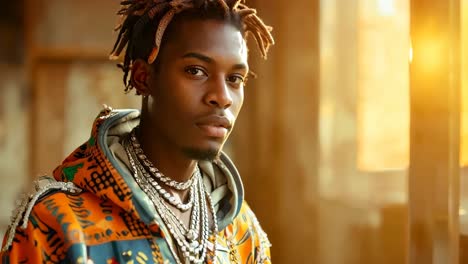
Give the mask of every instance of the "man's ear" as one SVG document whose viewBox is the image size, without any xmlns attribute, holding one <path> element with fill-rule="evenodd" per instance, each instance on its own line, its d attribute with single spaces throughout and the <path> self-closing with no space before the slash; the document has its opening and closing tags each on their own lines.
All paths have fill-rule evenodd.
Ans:
<svg viewBox="0 0 468 264">
<path fill-rule="evenodd" d="M 138 59 L 133 62 L 131 70 L 131 82 L 138 94 L 145 96 L 149 95 L 151 93 L 149 85 L 149 80 L 151 71 L 151 67 L 148 63 L 143 60 L 139 59 Z"/>
</svg>

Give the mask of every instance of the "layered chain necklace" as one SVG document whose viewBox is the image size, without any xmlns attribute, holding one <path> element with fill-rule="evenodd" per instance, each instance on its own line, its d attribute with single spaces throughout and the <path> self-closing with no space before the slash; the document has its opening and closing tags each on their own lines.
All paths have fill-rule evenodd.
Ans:
<svg viewBox="0 0 468 264">
<path fill-rule="evenodd" d="M 137 183 L 149 197 L 153 203 L 156 209 L 175 241 L 183 256 L 192 263 L 204 263 L 207 253 L 207 248 L 210 231 L 209 228 L 209 211 L 210 209 L 213 221 L 212 234 L 216 235 L 218 231 L 217 222 L 211 196 L 205 188 L 198 165 L 190 179 L 184 182 L 178 182 L 162 174 L 149 160 L 144 153 L 133 129 L 129 137 L 123 141 L 123 145 L 127 153 L 134 177 Z M 192 210 L 188 229 L 185 225 L 173 211 L 169 208 L 169 204 L 183 212 L 193 209 Z M 169 192 L 164 189 L 161 185 L 165 185 L 166 188 L 180 190 L 189 190 L 189 200 L 185 203 L 175 197 Z M 182 263 L 174 249 L 169 245 L 177 263 Z M 213 248 L 213 255 L 216 255 L 216 241 Z"/>
</svg>

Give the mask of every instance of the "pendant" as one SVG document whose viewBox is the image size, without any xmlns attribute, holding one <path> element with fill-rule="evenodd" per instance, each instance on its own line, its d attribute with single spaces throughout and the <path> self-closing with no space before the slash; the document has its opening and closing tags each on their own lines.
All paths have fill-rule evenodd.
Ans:
<svg viewBox="0 0 468 264">
<path fill-rule="evenodd" d="M 195 239 L 195 235 L 196 235 L 194 230 L 189 230 L 188 232 L 187 230 L 186 237 L 189 241 L 190 239 L 190 241 Z"/>
<path fill-rule="evenodd" d="M 190 247 L 194 250 L 196 250 L 198 248 L 199 244 L 197 240 L 192 240 L 194 241 L 190 242 Z"/>
</svg>

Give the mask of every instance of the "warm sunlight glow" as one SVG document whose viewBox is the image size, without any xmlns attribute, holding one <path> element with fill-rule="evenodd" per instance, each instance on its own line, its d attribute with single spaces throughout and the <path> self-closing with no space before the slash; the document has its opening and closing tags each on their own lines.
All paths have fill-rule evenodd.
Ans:
<svg viewBox="0 0 468 264">
<path fill-rule="evenodd" d="M 468 70 L 465 64 L 466 64 L 465 60 L 468 58 L 464 59 L 462 70 L 463 75 L 462 76 L 462 89 L 461 94 L 462 92 L 461 111 L 461 140 L 460 145 L 461 143 L 460 149 L 461 153 L 460 154 L 460 164 L 464 167 L 468 166 Z"/>
<path fill-rule="evenodd" d="M 461 166 L 465 167 L 468 166 L 468 87 L 465 83 L 462 87 L 462 102 L 461 109 L 462 107 L 461 118 L 461 145 L 460 149 L 461 153 L 460 158 L 460 162 Z M 468 77 L 462 77 L 465 79 Z"/>
<path fill-rule="evenodd" d="M 461 208 L 459 210 L 459 215 L 462 216 L 466 215 L 467 213 L 465 209 Z"/>
<path fill-rule="evenodd" d="M 410 46 L 409 50 L 408 59 L 409 63 L 411 64 L 413 60 L 413 51 L 412 44 L 410 41 Z"/>
<path fill-rule="evenodd" d="M 376 8 L 373 1 L 362 2 L 362 10 L 359 18 L 358 61 L 358 99 L 357 103 L 358 125 L 358 169 L 368 171 L 380 171 L 388 169 L 403 169 L 408 165 L 409 159 L 409 74 L 408 51 L 411 59 L 411 54 L 409 34 L 409 4 L 405 1 L 386 1 L 380 0 L 377 6 L 378 11 L 386 10 L 385 14 L 380 11 L 381 16 L 376 16 L 372 9 Z"/>
<path fill-rule="evenodd" d="M 468 1 L 462 1 L 462 15 L 461 32 L 462 30 L 461 39 L 461 58 L 462 56 L 461 65 L 461 125 L 461 130 L 460 137 L 461 135 L 460 150 L 460 163 L 462 167 L 468 166 L 468 49 L 467 45 L 468 41 Z"/>
<path fill-rule="evenodd" d="M 389 16 L 394 15 L 396 11 L 394 3 L 396 1 L 392 0 L 378 0 L 378 3 L 379 13 L 385 16 Z"/>
<path fill-rule="evenodd" d="M 419 50 L 413 50 L 414 56 L 413 60 L 418 60 L 421 70 L 426 74 L 434 73 L 440 70 L 444 58 L 442 56 L 445 43 L 445 39 L 439 36 L 427 34 L 425 45 L 419 47 L 418 46 Z"/>
</svg>

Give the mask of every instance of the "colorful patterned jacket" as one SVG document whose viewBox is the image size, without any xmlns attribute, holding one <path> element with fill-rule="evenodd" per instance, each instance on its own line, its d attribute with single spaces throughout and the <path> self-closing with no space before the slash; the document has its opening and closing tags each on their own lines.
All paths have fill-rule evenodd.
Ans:
<svg viewBox="0 0 468 264">
<path fill-rule="evenodd" d="M 35 190 L 25 199 L 12 218 L 12 222 L 5 236 L 0 257 L 3 263 L 175 263 L 175 259 L 169 248 L 172 238 L 148 197 L 139 187 L 129 172 L 126 156 L 120 141 L 121 137 L 139 123 L 139 112 L 135 110 L 103 110 L 95 120 L 90 139 L 66 158 L 61 165 L 54 170 L 53 177 L 43 177 L 36 182 Z M 237 171 L 227 156 L 223 153 L 217 162 L 200 162 L 205 184 L 212 195 L 220 232 L 218 233 L 216 258 L 211 250 L 205 263 L 270 263 L 269 242 L 254 214 L 243 199 L 243 187 Z M 213 248 L 214 236 L 210 236 L 209 248 Z"/>
</svg>

